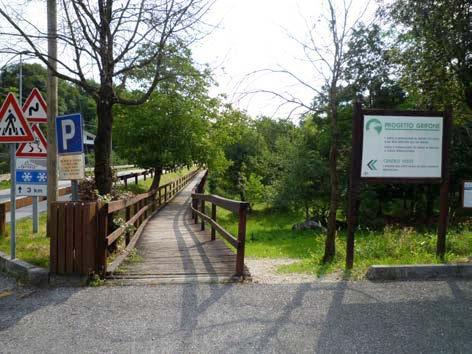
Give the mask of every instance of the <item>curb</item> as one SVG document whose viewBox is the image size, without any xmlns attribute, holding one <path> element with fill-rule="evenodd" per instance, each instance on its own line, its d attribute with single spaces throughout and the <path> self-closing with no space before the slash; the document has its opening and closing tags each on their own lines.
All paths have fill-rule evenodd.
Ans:
<svg viewBox="0 0 472 354">
<path fill-rule="evenodd" d="M 26 262 L 19 259 L 10 259 L 10 256 L 0 251 L 0 272 L 3 272 L 21 280 L 31 285 L 43 287 L 48 286 L 49 282 L 49 271 L 46 269 L 32 265 Z"/>
<path fill-rule="evenodd" d="M 369 267 L 366 276 L 369 280 L 427 280 L 451 278 L 472 279 L 472 264 L 432 264 L 428 265 L 393 265 L 389 266 L 385 265 L 376 265 Z"/>
</svg>

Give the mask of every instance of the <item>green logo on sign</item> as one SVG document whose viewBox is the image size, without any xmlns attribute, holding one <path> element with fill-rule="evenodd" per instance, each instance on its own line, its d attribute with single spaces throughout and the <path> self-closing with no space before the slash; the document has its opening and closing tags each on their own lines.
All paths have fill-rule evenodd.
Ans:
<svg viewBox="0 0 472 354">
<path fill-rule="evenodd" d="M 369 169 L 374 171 L 377 170 L 377 169 L 375 165 L 377 162 L 377 160 L 373 160 L 369 161 L 367 165 Z"/>
<path fill-rule="evenodd" d="M 366 131 L 379 135 L 381 133 L 382 129 L 382 123 L 377 119 L 373 118 L 368 121 L 366 125 Z"/>
</svg>

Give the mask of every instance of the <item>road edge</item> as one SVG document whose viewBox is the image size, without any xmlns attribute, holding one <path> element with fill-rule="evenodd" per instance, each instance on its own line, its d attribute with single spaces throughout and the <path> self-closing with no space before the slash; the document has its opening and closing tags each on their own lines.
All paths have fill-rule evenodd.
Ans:
<svg viewBox="0 0 472 354">
<path fill-rule="evenodd" d="M 421 264 L 417 265 L 376 265 L 370 266 L 366 274 L 367 279 L 375 281 L 390 280 L 428 280 L 452 278 L 467 279 L 472 279 L 472 264 Z"/>
<path fill-rule="evenodd" d="M 10 259 L 10 256 L 0 251 L 0 272 L 10 275 L 21 281 L 22 281 L 31 285 L 42 287 L 49 285 L 49 272 L 47 269 L 33 265 L 29 263 L 19 259 Z"/>
</svg>

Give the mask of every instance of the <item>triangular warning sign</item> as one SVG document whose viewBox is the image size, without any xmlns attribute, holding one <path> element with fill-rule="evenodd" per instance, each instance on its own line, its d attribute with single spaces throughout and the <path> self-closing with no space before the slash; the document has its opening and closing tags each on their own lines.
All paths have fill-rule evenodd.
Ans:
<svg viewBox="0 0 472 354">
<path fill-rule="evenodd" d="M 20 144 L 16 152 L 16 156 L 19 157 L 43 158 L 47 158 L 47 142 L 43 134 L 38 125 L 33 125 L 32 130 L 34 138 L 33 142 L 24 143 Z"/>
<path fill-rule="evenodd" d="M 47 123 L 48 118 L 47 117 L 47 105 L 40 92 L 37 88 L 33 88 L 33 89 L 23 105 L 23 112 L 26 119 L 31 123 Z"/>
<path fill-rule="evenodd" d="M 9 143 L 16 143 L 33 141 L 34 140 L 32 132 L 14 95 L 10 92 L 0 108 L 0 142 Z"/>
</svg>

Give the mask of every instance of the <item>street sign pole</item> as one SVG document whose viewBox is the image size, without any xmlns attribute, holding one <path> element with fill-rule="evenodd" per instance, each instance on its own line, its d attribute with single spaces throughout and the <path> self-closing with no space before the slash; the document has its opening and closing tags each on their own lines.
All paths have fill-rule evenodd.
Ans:
<svg viewBox="0 0 472 354">
<path fill-rule="evenodd" d="M 72 199 L 72 201 L 77 201 L 79 200 L 78 195 L 78 181 L 76 180 L 71 180 Z"/>
<path fill-rule="evenodd" d="M 32 231 L 34 234 L 38 232 L 38 222 L 39 218 L 38 203 L 38 198 L 39 197 L 36 196 L 32 197 Z M 19 102 L 20 106 L 23 106 L 23 72 L 22 63 L 23 65 L 22 57 L 22 53 L 20 53 L 19 82 Z"/>
<path fill-rule="evenodd" d="M 16 143 L 10 143 L 10 156 L 11 186 L 10 209 L 10 215 L 11 219 L 10 224 L 10 249 L 11 259 L 16 259 L 16 232 L 15 234 L 16 226 L 16 176 L 15 172 L 16 158 Z"/>
</svg>

